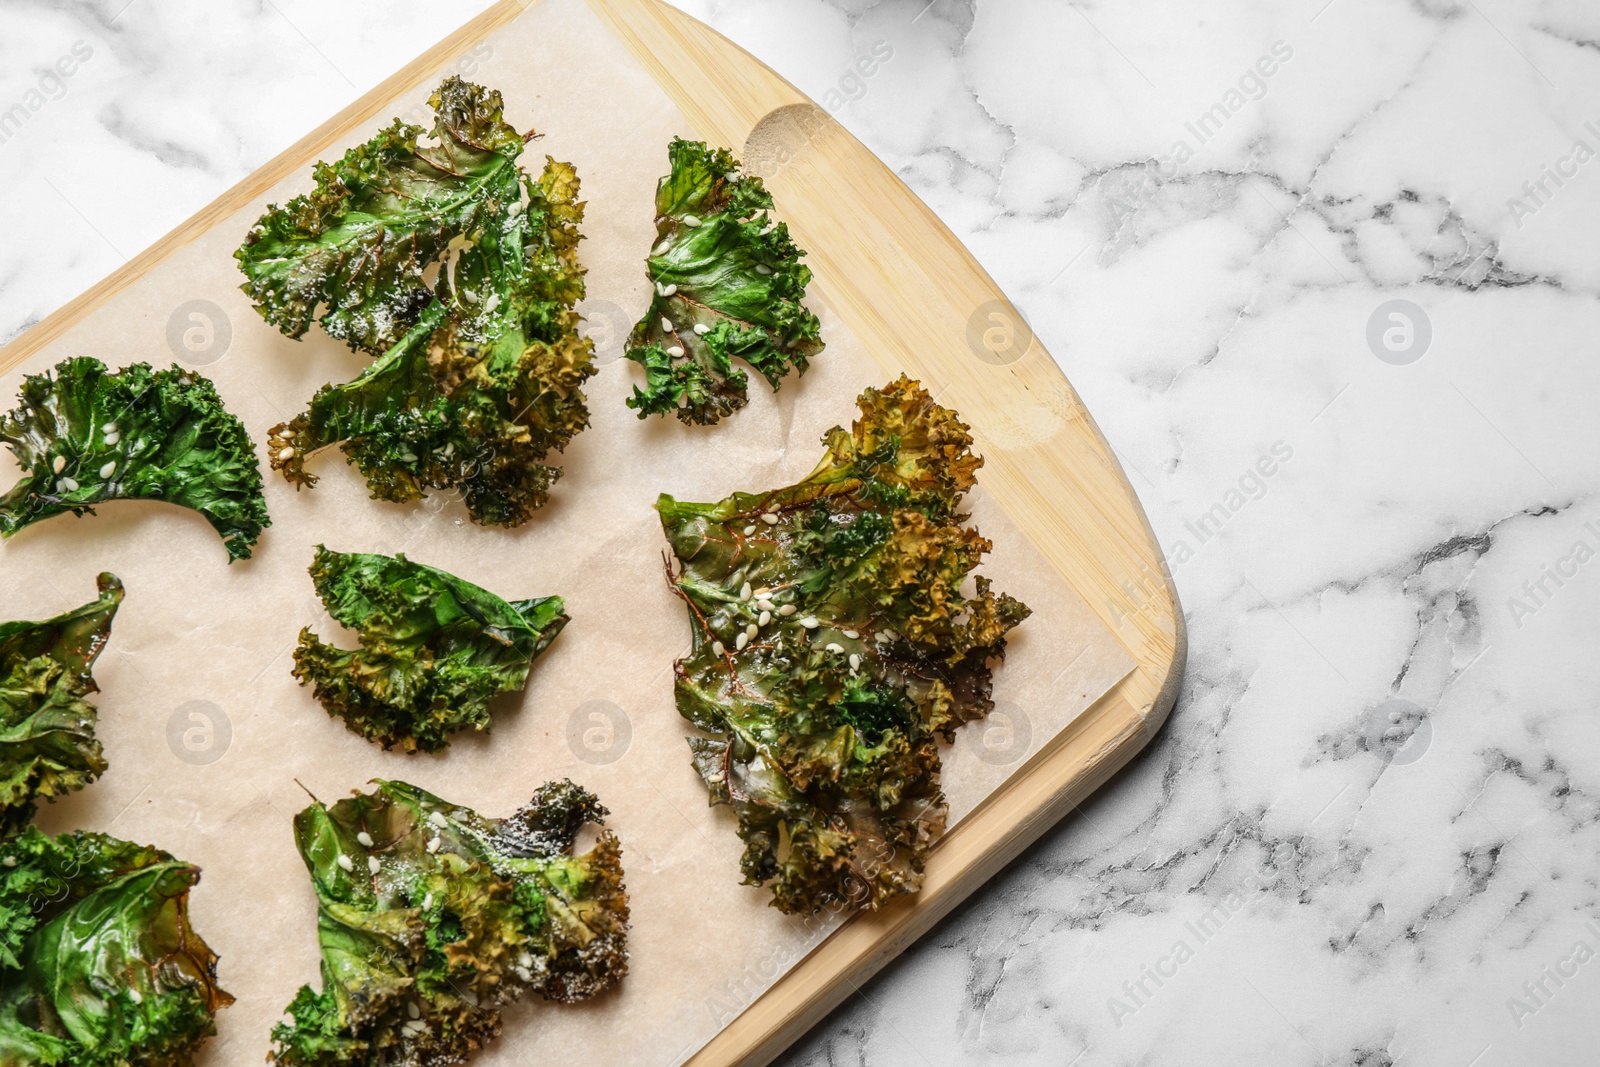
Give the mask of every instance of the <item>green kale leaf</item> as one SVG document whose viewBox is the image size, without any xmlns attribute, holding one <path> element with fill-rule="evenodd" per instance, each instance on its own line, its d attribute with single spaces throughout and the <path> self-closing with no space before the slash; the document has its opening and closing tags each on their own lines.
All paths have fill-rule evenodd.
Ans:
<svg viewBox="0 0 1600 1067">
<path fill-rule="evenodd" d="M 0 417 L 0 436 L 29 474 L 0 499 L 0 534 L 8 538 L 27 525 L 70 511 L 80 517 L 105 501 L 128 499 L 163 500 L 199 511 L 221 535 L 231 560 L 247 559 L 263 529 L 270 524 L 257 462 L 243 424 L 225 409 L 211 381 L 175 365 L 163 372 L 141 362 L 112 373 L 97 358 L 73 357 L 60 363 L 50 372 L 26 377 L 20 393 L 21 407 Z"/>
<path fill-rule="evenodd" d="M 339 801 L 330 807 L 315 803 L 295 817 L 296 839 L 319 901 L 318 936 L 323 958 L 321 993 L 304 986 L 287 1009 L 291 1020 L 274 1028 L 271 1060 L 282 1067 L 364 1067 L 456 1064 L 500 1033 L 502 1009 L 530 990 L 562 1004 L 590 998 L 621 980 L 626 973 L 628 912 L 619 844 L 613 832 L 602 831 L 590 852 L 572 854 L 579 828 L 602 821 L 606 812 L 593 795 L 568 781 L 541 786 L 526 806 L 506 820 L 488 819 L 403 782 L 379 781 L 373 792 Z"/>
<path fill-rule="evenodd" d="M 485 732 L 490 726 L 489 704 L 498 693 L 525 688 L 532 664 L 569 621 L 560 596 L 510 602 L 440 570 L 397 557 L 333 552 L 319 546 L 310 571 L 318 593 L 333 619 L 359 633 L 360 648 L 349 652 L 324 643 L 308 627 L 301 632 L 293 673 L 304 684 L 313 684 L 316 698 L 352 731 L 389 748 L 397 744 L 405 751 L 437 751 L 447 746 L 450 734 L 468 727 Z"/>
<path fill-rule="evenodd" d="M 626 402 L 643 417 L 672 411 L 684 423 L 713 424 L 747 404 L 747 376 L 730 362 L 735 356 L 761 374 L 775 391 L 791 367 L 803 375 L 810 358 L 822 350 L 819 319 L 801 304 L 812 272 L 799 261 L 806 254 L 791 241 L 786 224 L 769 219 L 774 202 L 759 177 L 741 175 L 731 152 L 679 138 L 669 146 L 671 172 L 660 180 L 656 197 L 657 243 L 647 261 L 647 273 L 654 287 L 651 305 L 628 339 L 626 356 L 645 367 L 647 383 Z"/>
<path fill-rule="evenodd" d="M 85 697 L 98 691 L 91 669 L 109 639 L 112 623 L 125 592 L 118 577 L 105 572 L 98 577 L 98 600 L 46 621 L 0 623 L 0 835 L 11 836 L 31 822 L 38 797 L 54 798 L 85 787 L 105 771 L 107 765 L 95 733 L 98 712 Z"/>
<path fill-rule="evenodd" d="M 0 844 L 0 1064 L 36 1067 L 187 1067 L 205 1038 L 215 1033 L 215 1013 L 234 1000 L 216 984 L 216 956 L 188 923 L 187 895 L 200 876 L 199 869 L 157 849 L 90 832 L 49 836 L 32 827 Z"/>
<path fill-rule="evenodd" d="M 673 589 L 688 606 L 693 636 L 692 653 L 676 663 L 676 703 L 683 717 L 708 735 L 690 739 L 693 764 L 708 786 L 712 803 L 732 805 L 746 849 L 741 864 L 746 884 L 772 886 L 774 907 L 796 914 L 834 906 L 875 908 L 920 888 L 928 849 L 943 830 L 948 806 L 939 785 L 939 739 L 992 710 L 990 661 L 1003 659 L 1006 633 L 1031 611 L 978 577 L 975 596 L 963 595 L 962 584 L 992 546 L 956 510 L 982 461 L 971 453 L 968 427 L 950 410 L 936 405 L 919 384 L 903 377 L 883 390 L 869 389 L 860 397 L 861 416 L 849 431 L 835 427 L 823 437 L 829 452 L 809 477 L 793 486 L 702 505 L 662 496 L 656 505 L 678 566 Z"/>
<path fill-rule="evenodd" d="M 544 505 L 561 469 L 543 462 L 589 424 L 582 383 L 595 373 L 592 342 L 578 336 L 577 304 L 586 289 L 576 253 L 583 207 L 573 166 L 550 159 L 536 181 L 517 164 L 527 139 L 503 121 L 501 95 L 452 76 L 433 95 L 435 143 L 425 143 L 423 128 L 398 121 L 333 164 L 316 165 L 316 190 L 266 211 L 236 253 L 248 293 L 265 319 L 293 338 L 302 337 L 315 317 L 327 333 L 376 358 L 353 382 L 322 387 L 305 413 L 270 430 L 271 465 L 298 487 L 318 480 L 304 466 L 309 455 L 337 443 L 364 474 L 373 498 L 404 503 L 432 489 L 458 489 L 475 522 L 518 526 Z"/>
</svg>

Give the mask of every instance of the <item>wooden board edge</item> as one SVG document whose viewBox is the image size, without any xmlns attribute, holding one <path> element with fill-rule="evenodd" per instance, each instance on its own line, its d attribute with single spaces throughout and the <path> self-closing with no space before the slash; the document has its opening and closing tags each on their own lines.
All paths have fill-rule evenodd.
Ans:
<svg viewBox="0 0 1600 1067">
<path fill-rule="evenodd" d="M 7 373 L 65 333 L 96 308 L 143 277 L 145 272 L 168 258 L 216 225 L 305 167 L 325 147 L 347 137 L 380 114 L 396 96 L 416 86 L 438 68 L 540 1 L 536 0 L 499 0 L 284 150 L 104 278 L 0 347 L 0 373 Z"/>
</svg>

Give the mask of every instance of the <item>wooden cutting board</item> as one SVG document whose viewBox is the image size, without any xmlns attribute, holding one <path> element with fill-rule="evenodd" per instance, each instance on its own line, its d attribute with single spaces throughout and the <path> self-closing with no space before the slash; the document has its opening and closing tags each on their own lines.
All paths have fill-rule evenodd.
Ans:
<svg viewBox="0 0 1600 1067">
<path fill-rule="evenodd" d="M 912 902 L 853 919 L 792 968 L 690 1060 L 690 1064 L 766 1064 L 1110 777 L 1147 743 L 1166 718 L 1177 693 L 1185 652 L 1183 621 L 1161 553 L 1135 495 L 1092 419 L 1061 370 L 994 282 L 943 224 L 901 181 L 824 111 L 742 49 L 660 0 L 585 0 L 685 115 L 703 140 L 735 148 L 750 170 L 765 177 L 816 275 L 815 290 L 866 345 L 888 378 L 903 372 L 919 379 L 971 424 L 985 464 L 983 487 L 1098 616 L 1137 668 L 1054 739 L 936 845 L 923 890 Z M 502 0 L 298 143 L 112 275 L 0 350 L 0 373 L 18 366 L 184 246 L 316 159 L 318 150 L 370 123 L 399 92 L 536 5 L 538 0 Z"/>
</svg>

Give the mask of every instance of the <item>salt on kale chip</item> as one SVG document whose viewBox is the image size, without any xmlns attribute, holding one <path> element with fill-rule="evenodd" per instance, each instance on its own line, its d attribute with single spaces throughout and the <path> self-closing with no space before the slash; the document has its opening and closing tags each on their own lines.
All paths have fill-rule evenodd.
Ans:
<svg viewBox="0 0 1600 1067">
<path fill-rule="evenodd" d="M 106 501 L 138 499 L 168 501 L 200 512 L 223 538 L 230 560 L 247 559 L 264 528 L 270 524 L 257 461 L 243 424 L 225 409 L 212 381 L 176 365 L 161 372 L 142 362 L 112 373 L 97 358 L 73 357 L 58 364 L 52 372 L 26 376 L 20 394 L 21 406 L 0 418 L 0 436 L 29 474 L 0 499 L 0 534 L 8 538 L 27 525 L 70 511 L 80 517 Z"/>
<path fill-rule="evenodd" d="M 746 884 L 771 886 L 774 906 L 794 914 L 833 906 L 875 908 L 920 888 L 927 851 L 943 830 L 948 807 L 939 784 L 939 739 L 992 710 L 990 661 L 1003 659 L 1007 633 L 1031 611 L 978 576 L 973 597 L 962 594 L 963 582 L 992 547 L 957 510 L 982 461 L 971 452 L 968 428 L 953 411 L 936 405 L 919 384 L 903 377 L 882 390 L 868 389 L 859 399 L 861 415 L 850 430 L 834 427 L 823 438 L 829 452 L 811 475 L 796 485 L 762 493 L 738 493 L 718 503 L 687 503 L 663 495 L 656 506 L 677 562 L 674 589 L 689 609 L 693 651 L 675 664 L 677 708 L 707 736 L 690 738 L 692 758 L 714 805 L 732 805 L 746 846 L 741 866 Z"/>
<path fill-rule="evenodd" d="M 628 338 L 626 356 L 646 368 L 646 385 L 626 401 L 641 417 L 672 412 L 685 423 L 713 424 L 747 404 L 747 375 L 731 363 L 734 356 L 759 372 L 776 391 L 791 367 L 800 375 L 822 347 L 819 321 L 802 303 L 812 272 L 799 261 L 806 254 L 792 242 L 786 224 L 769 218 L 774 203 L 761 178 L 740 174 L 740 164 L 729 151 L 678 138 L 669 147 L 671 172 L 660 181 L 656 196 L 657 243 L 647 260 L 647 274 L 654 288 L 649 309 Z"/>
<path fill-rule="evenodd" d="M 99 599 L 44 622 L 0 622 L 0 835 L 10 836 L 31 822 L 38 797 L 52 799 L 82 788 L 97 779 L 107 766 L 95 730 L 98 712 L 86 697 L 98 691 L 91 669 L 109 639 L 112 623 L 125 592 L 117 576 L 105 572 L 98 577 Z"/>
<path fill-rule="evenodd" d="M 524 808 L 505 820 L 489 819 L 403 782 L 379 781 L 375 790 L 327 806 L 316 802 L 295 818 L 296 841 L 318 895 L 318 937 L 322 953 L 322 990 L 304 986 L 287 1009 L 291 1020 L 274 1028 L 271 1060 L 282 1067 L 377 1067 L 458 1064 L 501 1032 L 501 1010 L 531 990 L 561 1004 L 588 999 L 620 981 L 626 975 L 628 911 L 618 839 L 604 830 L 590 851 L 573 854 L 579 828 L 602 821 L 607 812 L 590 793 L 568 781 L 543 785 Z"/>
<path fill-rule="evenodd" d="M 517 163 L 527 139 L 503 120 L 501 95 L 451 76 L 430 98 L 437 117 L 431 132 L 399 120 L 334 163 L 316 164 L 314 191 L 267 210 L 235 254 L 247 279 L 242 287 L 265 319 L 290 337 L 301 338 L 316 320 L 328 334 L 376 358 L 357 379 L 319 389 L 306 412 L 269 431 L 271 465 L 298 487 L 316 484 L 304 465 L 309 455 L 337 443 L 366 477 L 372 497 L 401 503 L 431 490 L 458 489 L 475 522 L 518 526 L 544 505 L 561 469 L 545 463 L 589 423 L 582 383 L 595 373 L 592 342 L 578 336 L 577 304 L 586 288 L 576 252 L 584 206 L 573 166 L 550 159 L 536 181 Z"/>
<path fill-rule="evenodd" d="M 234 1000 L 217 985 L 217 957 L 190 925 L 187 908 L 189 891 L 200 879 L 200 869 L 159 850 L 96 833 L 72 833 L 51 837 L 32 827 L 0 844 L 0 1064 L 36 1067 L 187 1067 L 204 1040 L 216 1032 L 215 1014 Z"/>
<path fill-rule="evenodd" d="M 509 601 L 443 571 L 396 556 L 333 552 L 319 545 L 310 570 L 318 594 L 335 621 L 358 632 L 360 648 L 348 651 L 326 644 L 308 628 L 302 629 L 293 674 L 304 684 L 313 684 L 316 698 L 351 730 L 388 748 L 398 745 L 407 752 L 441 750 L 454 732 L 469 728 L 486 732 L 490 726 L 490 702 L 498 693 L 525 688 L 532 664 L 570 621 L 558 596 Z"/>
</svg>

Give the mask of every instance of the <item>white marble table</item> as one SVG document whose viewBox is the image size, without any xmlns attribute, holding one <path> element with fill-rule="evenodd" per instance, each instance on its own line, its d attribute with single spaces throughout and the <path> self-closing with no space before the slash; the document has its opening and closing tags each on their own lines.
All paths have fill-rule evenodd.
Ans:
<svg viewBox="0 0 1600 1067">
<path fill-rule="evenodd" d="M 1600 1032 L 1600 728 L 1595 715 L 1600 594 L 1600 366 L 1600 12 L 1578 0 L 1295 0 L 1285 3 L 1066 3 L 1061 0 L 685 0 L 685 4 L 824 102 L 928 200 L 1010 292 L 1066 369 L 1123 459 L 1177 574 L 1193 645 L 1179 708 L 1148 754 L 796 1047 L 788 1064 L 1098 1064 L 1557 1065 L 1594 1063 Z M 25 106 L 0 127 L 0 339 L 10 338 L 111 270 L 483 5 L 405 0 L 10 0 L 0 35 L 0 109 Z M 855 56 L 892 51 L 869 80 L 851 74 Z"/>
</svg>

